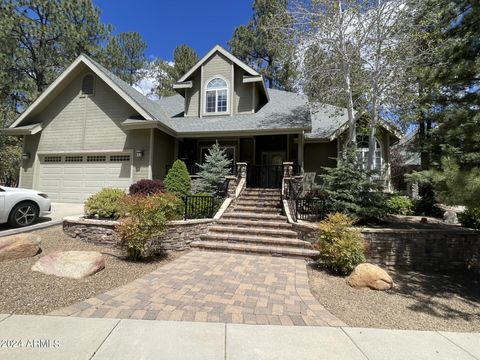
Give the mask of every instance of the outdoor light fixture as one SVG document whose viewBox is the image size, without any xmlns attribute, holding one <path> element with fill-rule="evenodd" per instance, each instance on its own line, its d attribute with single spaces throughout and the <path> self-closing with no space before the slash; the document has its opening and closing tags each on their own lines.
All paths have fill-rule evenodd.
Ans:
<svg viewBox="0 0 480 360">
<path fill-rule="evenodd" d="M 23 153 L 22 155 L 22 159 L 25 160 L 31 159 L 30 158 L 30 153 Z"/>
<path fill-rule="evenodd" d="M 138 158 L 142 158 L 144 154 L 144 151 L 142 150 L 136 150 L 136 157 Z"/>
</svg>

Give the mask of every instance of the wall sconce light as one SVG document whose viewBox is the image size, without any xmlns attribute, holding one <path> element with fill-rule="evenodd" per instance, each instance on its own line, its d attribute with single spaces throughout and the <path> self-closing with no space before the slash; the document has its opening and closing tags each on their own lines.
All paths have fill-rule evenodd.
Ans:
<svg viewBox="0 0 480 360">
<path fill-rule="evenodd" d="M 142 158 L 144 154 L 144 151 L 142 150 L 136 150 L 136 157 L 138 158 Z"/>
<path fill-rule="evenodd" d="M 31 159 L 30 158 L 30 153 L 23 153 L 22 155 L 22 159 L 25 160 Z"/>
</svg>

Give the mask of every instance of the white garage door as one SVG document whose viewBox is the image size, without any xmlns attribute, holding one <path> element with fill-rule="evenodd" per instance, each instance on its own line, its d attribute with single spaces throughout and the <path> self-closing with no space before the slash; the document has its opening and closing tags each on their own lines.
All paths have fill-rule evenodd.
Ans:
<svg viewBox="0 0 480 360">
<path fill-rule="evenodd" d="M 82 203 L 91 195 L 105 187 L 109 187 L 127 189 L 131 182 L 131 154 L 116 154 L 94 154 L 48 155 L 40 156 L 40 164 L 39 189 L 47 194 L 54 201 L 59 202 Z"/>
</svg>

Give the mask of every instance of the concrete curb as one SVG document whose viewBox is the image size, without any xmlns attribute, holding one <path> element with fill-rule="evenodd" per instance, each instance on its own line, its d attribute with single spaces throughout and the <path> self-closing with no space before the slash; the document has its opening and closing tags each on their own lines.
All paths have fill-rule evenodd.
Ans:
<svg viewBox="0 0 480 360">
<path fill-rule="evenodd" d="M 61 225 L 63 222 L 63 220 L 53 220 L 33 225 L 24 228 L 20 228 L 8 230 L 0 231 L 0 238 L 3 237 L 15 235 L 23 233 L 28 232 L 39 230 L 58 225 Z"/>
<path fill-rule="evenodd" d="M 91 318 L 0 314 L 0 339 L 6 339 L 0 347 L 0 358 L 16 360 L 31 359 L 81 359 L 106 360 L 149 359 L 262 360 L 272 359 L 384 360 L 413 360 L 424 359 L 447 360 L 480 360 L 480 333 L 453 333 L 433 331 L 414 331 L 340 327 L 253 325 L 197 322 Z"/>
</svg>

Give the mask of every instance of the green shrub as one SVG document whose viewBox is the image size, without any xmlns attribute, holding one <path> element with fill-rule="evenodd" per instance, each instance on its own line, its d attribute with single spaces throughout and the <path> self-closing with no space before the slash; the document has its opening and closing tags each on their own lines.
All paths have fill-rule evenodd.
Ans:
<svg viewBox="0 0 480 360">
<path fill-rule="evenodd" d="M 410 198 L 406 196 L 395 195 L 391 197 L 386 201 L 387 210 L 391 214 L 404 215 L 406 216 L 414 214 L 414 203 Z"/>
<path fill-rule="evenodd" d="M 191 190 L 191 180 L 186 166 L 184 162 L 180 160 L 176 160 L 164 179 L 164 183 L 166 191 L 173 193 L 180 196 L 184 196 L 189 194 Z"/>
<path fill-rule="evenodd" d="M 117 227 L 117 231 L 120 239 L 120 244 L 126 253 L 127 257 L 133 260 L 137 260 L 146 258 L 152 255 L 155 249 L 152 245 L 152 240 L 161 236 L 165 233 L 168 221 L 179 218 L 179 210 L 182 206 L 181 202 L 174 194 L 156 194 L 144 196 L 140 195 L 130 196 L 125 196 L 122 201 L 122 219 L 120 223 Z"/>
<path fill-rule="evenodd" d="M 323 168 L 323 173 L 319 175 L 322 183 L 321 187 L 321 191 L 326 197 L 329 211 L 333 213 L 338 212 L 347 214 L 353 218 L 360 220 L 375 221 L 384 219 L 387 215 L 387 211 L 385 203 L 385 196 L 382 183 L 373 179 L 378 174 L 374 171 L 365 170 L 358 162 L 354 149 L 350 149 L 345 152 L 343 157 L 338 159 L 338 163 L 336 167 L 329 168 L 327 167 Z"/>
<path fill-rule="evenodd" d="M 318 239 L 316 243 L 316 247 L 320 252 L 318 259 L 318 264 L 339 274 L 347 275 L 360 263 L 365 262 L 364 245 L 359 231 L 352 228 L 353 220 L 347 215 L 340 213 L 335 213 L 327 216 L 328 217 L 319 224 L 319 232 Z"/>
<path fill-rule="evenodd" d="M 459 214 L 458 215 L 458 219 L 462 226 L 474 229 L 480 229 L 480 207 L 467 207 L 467 209 L 463 212 Z"/>
<path fill-rule="evenodd" d="M 92 218 L 96 218 L 117 219 L 120 214 L 121 201 L 125 197 L 125 193 L 122 189 L 109 188 L 105 188 L 97 193 L 91 196 L 86 200 L 84 210 L 86 216 Z"/>
<path fill-rule="evenodd" d="M 198 166 L 202 169 L 198 174 L 200 177 L 200 187 L 202 192 L 208 193 L 214 195 L 220 195 L 224 190 L 225 178 L 230 174 L 232 162 L 228 157 L 224 148 L 221 148 L 217 142 L 208 150 L 208 154 L 205 155 L 204 163 Z"/>
</svg>

